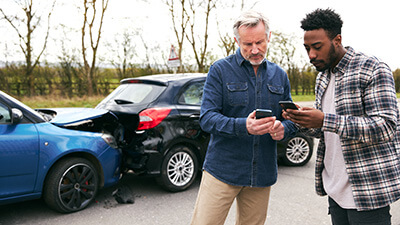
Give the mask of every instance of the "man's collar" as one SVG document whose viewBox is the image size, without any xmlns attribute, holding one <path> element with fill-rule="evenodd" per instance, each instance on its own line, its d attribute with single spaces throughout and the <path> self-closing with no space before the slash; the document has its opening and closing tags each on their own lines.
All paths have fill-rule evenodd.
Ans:
<svg viewBox="0 0 400 225">
<path fill-rule="evenodd" d="M 325 71 L 323 72 L 327 73 L 331 72 L 332 73 L 338 73 L 336 72 L 344 73 L 345 69 L 350 62 L 354 54 L 354 50 L 352 47 L 348 46 L 347 45 L 346 50 L 347 50 L 345 54 L 336 66 L 332 69 L 328 69 Z"/>
</svg>

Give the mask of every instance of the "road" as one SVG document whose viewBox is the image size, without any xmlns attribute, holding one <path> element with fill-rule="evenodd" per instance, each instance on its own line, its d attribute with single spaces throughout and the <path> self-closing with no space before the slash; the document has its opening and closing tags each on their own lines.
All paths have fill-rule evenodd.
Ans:
<svg viewBox="0 0 400 225">
<path fill-rule="evenodd" d="M 129 188 L 135 198 L 135 204 L 120 204 L 111 196 L 116 187 L 104 189 L 99 192 L 96 202 L 83 211 L 71 214 L 59 214 L 49 209 L 42 200 L 37 200 L 8 205 L 0 206 L 0 225 L 19 224 L 62 225 L 77 224 L 88 225 L 109 224 L 118 225 L 122 224 L 145 225 L 185 225 L 189 224 L 199 185 L 199 180 L 187 191 L 179 193 L 171 193 L 163 191 L 152 179 L 128 175 L 123 178 L 119 185 Z M 302 167 L 293 167 L 279 166 L 278 182 L 272 187 L 268 215 L 266 225 L 319 225 L 330 224 L 330 218 L 327 214 L 327 198 L 317 196 L 314 191 L 314 167 L 315 153 L 310 162 Z M 400 200 L 392 205 L 391 213 L 393 225 L 400 225 Z M 233 206 L 227 218 L 227 225 L 234 224 L 235 212 Z"/>
</svg>

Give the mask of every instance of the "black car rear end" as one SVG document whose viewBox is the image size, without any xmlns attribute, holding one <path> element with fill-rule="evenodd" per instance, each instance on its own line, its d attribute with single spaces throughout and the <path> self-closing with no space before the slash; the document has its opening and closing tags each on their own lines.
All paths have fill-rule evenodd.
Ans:
<svg viewBox="0 0 400 225">
<path fill-rule="evenodd" d="M 202 92 L 206 74 L 169 74 L 167 75 L 157 75 L 126 79 L 122 80 L 120 86 L 116 89 L 96 107 L 109 110 L 116 114 L 125 126 L 125 142 L 122 147 L 124 154 L 125 167 L 137 174 L 150 175 L 156 176 L 159 183 L 166 189 L 170 191 L 182 191 L 189 187 L 193 182 L 203 162 L 207 146 L 209 135 L 202 131 L 198 123 Z M 134 119 L 135 115 L 140 120 Z"/>
</svg>

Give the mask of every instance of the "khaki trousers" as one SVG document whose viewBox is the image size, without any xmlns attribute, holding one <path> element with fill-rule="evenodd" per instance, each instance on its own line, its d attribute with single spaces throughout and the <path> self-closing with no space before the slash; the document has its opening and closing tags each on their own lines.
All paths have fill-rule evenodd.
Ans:
<svg viewBox="0 0 400 225">
<path fill-rule="evenodd" d="M 227 216 L 234 199 L 236 198 L 237 203 L 236 214 L 236 225 L 263 225 L 266 219 L 268 206 L 269 196 L 271 187 L 257 188 L 259 187 L 246 187 L 230 185 L 220 181 L 204 170 L 199 190 L 191 223 L 191 225 L 223 225 Z"/>
</svg>

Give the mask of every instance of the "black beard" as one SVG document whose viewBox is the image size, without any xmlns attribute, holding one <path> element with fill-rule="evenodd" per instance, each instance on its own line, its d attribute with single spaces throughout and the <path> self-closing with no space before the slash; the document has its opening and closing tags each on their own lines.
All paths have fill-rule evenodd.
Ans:
<svg viewBox="0 0 400 225">
<path fill-rule="evenodd" d="M 337 57 L 337 54 L 333 44 L 331 43 L 330 49 L 328 55 L 329 58 L 328 59 L 326 64 L 325 61 L 321 60 L 310 60 L 310 63 L 314 63 L 319 62 L 317 63 L 321 63 L 324 65 L 321 67 L 316 67 L 315 65 L 316 70 L 320 72 L 324 71 L 332 67 Z"/>
</svg>

